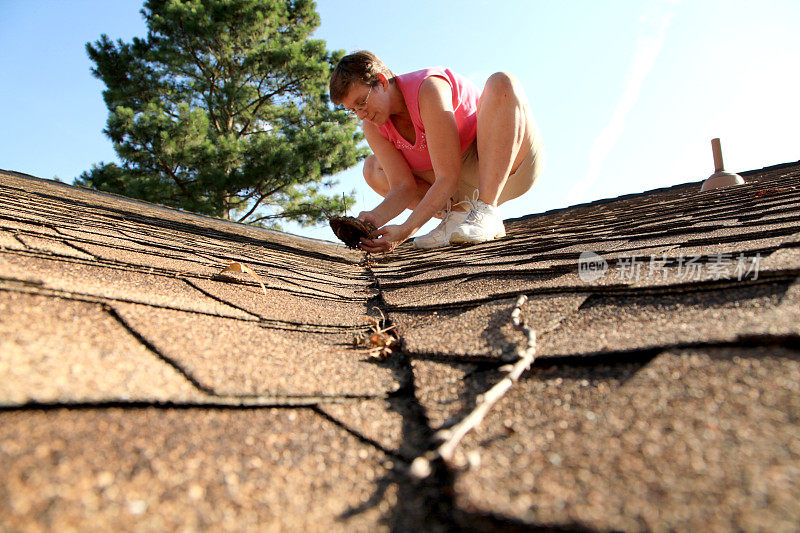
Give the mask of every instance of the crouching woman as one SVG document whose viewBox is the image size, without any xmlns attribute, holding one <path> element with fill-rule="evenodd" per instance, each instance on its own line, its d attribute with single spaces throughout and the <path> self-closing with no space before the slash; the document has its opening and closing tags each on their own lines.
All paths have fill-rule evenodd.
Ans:
<svg viewBox="0 0 800 533">
<path fill-rule="evenodd" d="M 447 68 L 438 66 L 395 76 L 372 52 L 360 51 L 344 57 L 335 68 L 330 83 L 330 95 L 333 103 L 344 107 L 360 119 L 365 137 L 373 153 L 364 162 L 364 176 L 368 185 L 385 199 L 374 209 L 360 213 L 358 217 L 379 227 L 371 239 L 362 239 L 360 247 L 368 252 L 388 252 L 413 235 L 435 215 L 443 220 L 432 232 L 414 239 L 414 246 L 421 248 L 434 248 L 455 244 L 481 243 L 505 236 L 505 229 L 497 206 L 528 191 L 540 175 L 544 161 L 544 152 L 540 134 L 530 112 L 529 105 L 517 80 L 509 74 L 500 72 L 489 77 L 482 92 L 468 80 Z M 400 225 L 385 225 L 407 208 L 412 211 L 407 220 Z"/>
</svg>

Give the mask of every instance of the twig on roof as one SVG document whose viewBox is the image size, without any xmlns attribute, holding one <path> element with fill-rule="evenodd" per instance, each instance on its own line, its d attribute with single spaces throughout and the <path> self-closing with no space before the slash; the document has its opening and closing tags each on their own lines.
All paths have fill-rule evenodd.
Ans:
<svg viewBox="0 0 800 533">
<path fill-rule="evenodd" d="M 527 326 L 521 318 L 521 308 L 527 300 L 527 296 L 523 295 L 518 298 L 511 315 L 512 323 L 526 334 L 527 340 L 527 345 L 520 355 L 520 359 L 514 364 L 501 367 L 507 374 L 503 379 L 478 398 L 477 405 L 467 416 L 452 428 L 438 432 L 437 436 L 444 441 L 439 447 L 415 459 L 411 466 L 411 475 L 416 478 L 421 479 L 427 478 L 432 472 L 431 463 L 438 460 L 451 464 L 453 460 L 457 447 L 466 434 L 478 426 L 494 404 L 503 397 L 524 371 L 530 368 L 535 358 L 536 350 L 536 335 L 534 330 Z"/>
</svg>

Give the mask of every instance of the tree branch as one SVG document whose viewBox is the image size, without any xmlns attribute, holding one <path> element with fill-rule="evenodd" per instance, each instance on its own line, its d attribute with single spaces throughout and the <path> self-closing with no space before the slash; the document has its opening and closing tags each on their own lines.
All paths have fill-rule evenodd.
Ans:
<svg viewBox="0 0 800 533">
<path fill-rule="evenodd" d="M 262 195 L 254 204 L 250 210 L 244 215 L 237 220 L 237 222 L 242 222 L 246 219 L 253 214 L 260 205 L 267 197 L 267 195 Z"/>
<path fill-rule="evenodd" d="M 272 131 L 268 130 L 258 130 L 256 131 L 246 132 L 241 134 L 241 136 L 247 136 L 259 134 L 269 133 Z"/>
<path fill-rule="evenodd" d="M 253 110 L 249 119 L 245 123 L 237 134 L 237 138 L 240 138 L 245 132 L 252 122 L 252 117 L 256 115 L 264 103 L 276 95 L 280 94 L 298 84 L 300 80 L 293 80 L 285 84 L 270 93 L 262 96 L 252 102 L 237 112 L 234 116 L 238 116 L 256 103 L 256 106 Z"/>
<path fill-rule="evenodd" d="M 133 139 L 148 153 L 153 157 L 158 165 L 160 165 L 169 176 L 176 184 L 184 194 L 186 198 L 192 198 L 192 196 L 189 192 L 184 181 L 180 179 L 170 165 L 163 161 L 153 148 L 149 147 L 146 141 L 143 141 L 133 134 L 130 134 Z"/>
<path fill-rule="evenodd" d="M 242 222 L 255 211 L 255 208 L 265 199 L 282 189 L 284 185 L 280 185 L 282 186 L 275 187 L 270 190 L 266 192 L 258 192 L 258 189 L 246 197 L 246 199 L 252 198 L 255 193 L 261 194 L 261 198 L 257 201 L 253 208 L 249 210 L 247 214 L 239 218 L 237 222 Z M 263 218 L 254 220 L 257 221 L 263 219 Z"/>
<path fill-rule="evenodd" d="M 203 76 L 208 80 L 209 88 L 209 92 L 208 97 L 204 99 L 208 108 L 209 117 L 217 131 L 221 133 L 221 128 L 214 109 L 214 100 L 216 84 L 216 78 L 213 73 L 210 64 L 208 70 L 204 67 L 204 63 L 198 55 L 198 51 L 194 48 L 184 41 L 182 45 L 191 55 L 194 64 Z M 188 74 L 179 67 L 175 68 L 191 79 L 198 81 L 204 81 L 203 79 L 193 75 Z M 178 24 L 182 31 L 186 31 L 181 21 L 179 19 Z"/>
<path fill-rule="evenodd" d="M 457 447 L 466 434 L 478 426 L 494 404 L 504 396 L 525 370 L 529 369 L 535 359 L 536 347 L 536 336 L 535 331 L 525 325 L 520 318 L 521 307 L 527 300 L 527 296 L 523 295 L 518 298 L 511 316 L 514 326 L 523 331 L 527 338 L 527 345 L 520 355 L 520 359 L 513 365 L 504 366 L 499 369 L 508 373 L 506 377 L 492 387 L 485 393 L 478 397 L 477 405 L 467 416 L 452 428 L 438 432 L 437 437 L 445 441 L 434 450 L 416 458 L 411 465 L 411 475 L 419 479 L 427 478 L 433 471 L 431 463 L 438 460 L 451 463 Z"/>
<path fill-rule="evenodd" d="M 209 93 L 206 102 L 208 109 L 209 116 L 217 132 L 222 132 L 214 109 L 214 100 L 216 85 L 216 78 L 212 72 L 207 72 L 204 68 L 200 59 L 197 55 L 196 51 L 192 50 L 192 56 L 195 63 L 200 71 L 208 78 L 209 88 Z"/>
<path fill-rule="evenodd" d="M 262 220 L 268 220 L 281 218 L 285 218 L 300 215 L 306 215 L 310 214 L 308 210 L 297 210 L 293 211 L 285 211 L 279 214 L 267 215 L 259 217 L 249 222 L 249 223 L 253 223 L 258 222 Z"/>
</svg>

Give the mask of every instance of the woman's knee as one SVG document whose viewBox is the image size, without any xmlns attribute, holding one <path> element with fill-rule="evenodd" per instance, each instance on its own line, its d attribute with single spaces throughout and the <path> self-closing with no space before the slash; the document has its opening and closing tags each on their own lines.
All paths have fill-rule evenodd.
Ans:
<svg viewBox="0 0 800 533">
<path fill-rule="evenodd" d="M 517 99 L 524 98 L 518 80 L 511 74 L 507 72 L 496 72 L 489 77 L 486 82 L 484 87 L 482 96 L 510 96 Z"/>
<path fill-rule="evenodd" d="M 382 196 L 385 196 L 388 192 L 389 187 L 388 180 L 384 172 L 377 159 L 374 155 L 370 155 L 365 159 L 363 167 L 363 175 L 368 185 L 376 192 Z"/>
<path fill-rule="evenodd" d="M 496 72 L 488 78 L 478 105 L 479 113 L 486 104 L 491 110 L 489 116 L 501 109 L 514 109 L 516 123 L 526 131 L 533 123 L 527 98 L 519 80 L 509 72 Z"/>
<path fill-rule="evenodd" d="M 504 107 L 510 105 L 525 111 L 527 107 L 527 100 L 519 82 L 513 75 L 507 72 L 496 72 L 488 78 L 485 85 L 478 104 L 478 110 L 479 112 L 487 105 L 495 111 L 497 106 Z"/>
<path fill-rule="evenodd" d="M 489 89 L 496 91 L 498 90 L 505 91 L 512 91 L 516 89 L 517 80 L 513 75 L 507 72 L 496 72 L 487 79 L 484 90 Z"/>
</svg>

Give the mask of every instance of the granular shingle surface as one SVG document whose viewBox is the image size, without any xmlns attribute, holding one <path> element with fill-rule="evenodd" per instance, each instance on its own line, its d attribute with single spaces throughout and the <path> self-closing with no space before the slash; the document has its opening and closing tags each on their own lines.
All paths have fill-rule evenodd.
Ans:
<svg viewBox="0 0 800 533">
<path fill-rule="evenodd" d="M 227 283 L 217 280 L 198 279 L 189 281 L 192 286 L 215 299 L 221 300 L 265 320 L 279 321 L 284 323 L 298 325 L 363 327 L 365 323 L 364 311 L 366 298 L 350 299 L 333 294 L 316 291 L 295 291 L 283 289 L 266 288 L 266 293 L 250 279 L 248 285 L 233 283 Z M 375 310 L 369 310 L 369 315 L 376 315 Z"/>
<path fill-rule="evenodd" d="M 398 375 L 400 371 L 392 361 L 380 365 L 368 360 L 348 344 L 350 339 L 343 333 L 323 333 L 288 331 L 265 326 L 253 322 L 166 309 L 158 309 L 138 304 L 113 303 L 113 307 L 128 327 L 137 332 L 162 354 L 182 367 L 208 390 L 225 395 L 304 396 L 382 396 L 399 388 Z"/>
<path fill-rule="evenodd" d="M 128 409 L 111 409 L 20 411 L 0 414 L 3 429 L 0 435 L 0 468 L 4 477 L 0 512 L 5 528 L 25 530 L 36 524 L 50 530 L 238 530 L 242 531 L 329 530 L 344 531 L 381 529 L 382 515 L 393 505 L 393 493 L 383 494 L 375 506 L 354 513 L 373 496 L 375 482 L 389 475 L 386 456 L 309 410 L 278 409 L 272 410 L 223 410 Z"/>
<path fill-rule="evenodd" d="M 800 352 L 787 350 L 715 349 L 664 352 L 644 366 L 622 365 L 607 369 L 554 367 L 524 379 L 496 408 L 479 432 L 467 437 L 465 448 L 481 450 L 481 467 L 460 477 L 455 487 L 464 504 L 518 517 L 531 523 L 566 523 L 597 530 L 671 530 L 792 529 L 797 525 L 797 495 L 800 490 L 800 428 L 796 425 L 800 404 Z"/>
<path fill-rule="evenodd" d="M 4 405 L 23 405 L 29 402 L 52 403 L 75 403 L 111 401 L 140 401 L 163 402 L 197 401 L 204 395 L 174 368 L 149 351 L 100 304 L 12 292 L 0 292 L 0 351 L 3 355 L 0 361 L 0 402 Z"/>
<path fill-rule="evenodd" d="M 596 530 L 796 530 L 800 513 L 800 162 L 744 172 L 745 185 L 700 193 L 700 181 L 505 221 L 507 237 L 479 245 L 420 251 L 405 243 L 388 256 L 368 257 L 339 245 L 238 224 L 0 170 L 0 530 L 417 531 L 563 529 Z M 430 476 L 418 481 L 408 474 L 414 458 L 430 451 L 485 400 L 527 346 L 527 337 L 510 319 L 521 294 L 520 318 L 536 333 L 536 360 L 459 443 L 451 462 L 433 461 Z M 385 358 L 369 351 L 370 337 L 379 327 L 396 336 L 400 348 Z M 233 261 L 249 267 L 258 275 L 221 271 Z"/>
</svg>

